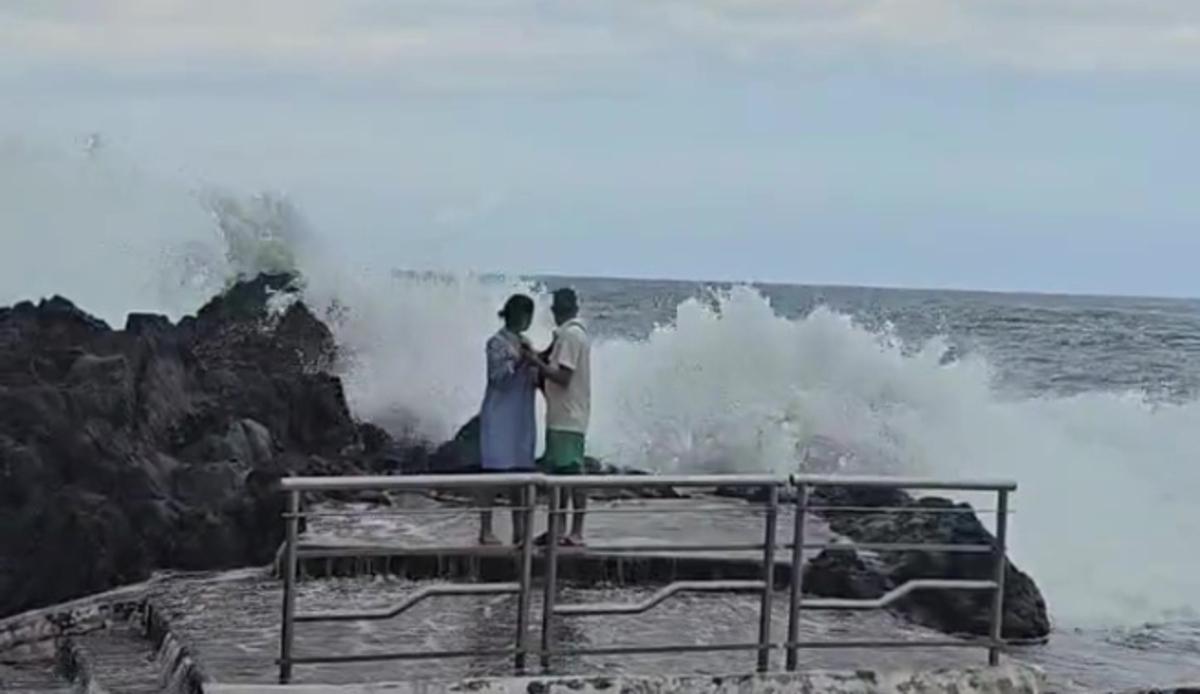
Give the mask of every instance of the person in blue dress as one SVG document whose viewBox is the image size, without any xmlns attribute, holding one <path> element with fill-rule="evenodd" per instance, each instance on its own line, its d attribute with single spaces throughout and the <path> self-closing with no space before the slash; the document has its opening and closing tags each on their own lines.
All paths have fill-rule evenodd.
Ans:
<svg viewBox="0 0 1200 694">
<path fill-rule="evenodd" d="M 509 298 L 500 313 L 505 325 L 486 343 L 487 384 L 480 417 L 481 468 L 483 473 L 518 472 L 535 472 L 535 452 L 536 430 L 535 398 L 538 370 L 529 356 L 529 343 L 524 334 L 531 326 L 534 313 L 534 302 L 529 296 L 518 294 Z M 492 508 L 499 494 L 494 490 L 486 490 L 480 494 L 481 513 L 479 543 L 489 545 L 500 544 L 493 530 Z M 522 505 L 519 491 L 509 495 L 513 510 L 513 542 L 520 543 L 525 536 L 524 517 L 517 509 Z"/>
</svg>

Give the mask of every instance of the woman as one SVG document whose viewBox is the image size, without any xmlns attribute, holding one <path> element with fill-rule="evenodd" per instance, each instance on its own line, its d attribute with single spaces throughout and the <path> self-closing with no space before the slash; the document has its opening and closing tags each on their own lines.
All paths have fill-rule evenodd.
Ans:
<svg viewBox="0 0 1200 694">
<path fill-rule="evenodd" d="M 512 295 L 499 314 L 505 325 L 486 345 L 487 383 L 480 419 L 481 466 L 484 473 L 534 471 L 536 427 L 535 413 L 536 365 L 525 355 L 529 347 L 524 334 L 533 322 L 534 301 L 526 295 Z M 481 513 L 479 543 L 489 545 L 500 544 L 494 533 L 491 508 L 498 497 L 495 489 L 487 489 L 480 495 Z M 522 506 L 518 490 L 509 495 L 513 510 L 514 543 L 520 543 L 524 537 L 524 516 L 517 507 Z"/>
</svg>

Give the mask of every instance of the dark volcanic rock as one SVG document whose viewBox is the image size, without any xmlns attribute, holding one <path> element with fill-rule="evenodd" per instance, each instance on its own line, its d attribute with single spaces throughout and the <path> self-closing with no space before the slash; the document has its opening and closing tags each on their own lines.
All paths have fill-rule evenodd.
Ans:
<svg viewBox="0 0 1200 694">
<path fill-rule="evenodd" d="M 938 511 L 971 509 L 967 505 L 932 496 L 915 500 L 901 490 L 829 487 L 815 490 L 811 498 L 814 506 L 827 506 L 822 512 L 833 531 L 860 543 L 889 543 L 961 545 L 993 545 L 995 537 L 983 526 L 975 513 Z M 868 565 L 855 556 L 834 558 L 818 556 L 818 584 L 829 588 L 828 596 L 858 598 L 864 571 L 877 573 L 886 591 L 913 579 L 936 578 L 991 580 L 994 565 L 990 554 L 923 551 L 878 552 L 877 560 Z M 896 605 L 899 610 L 922 623 L 949 633 L 980 635 L 988 634 L 991 596 L 987 591 L 916 591 Z M 1051 630 L 1045 601 L 1034 581 L 1009 561 L 1005 581 L 1004 638 L 1030 641 L 1046 637 Z M 840 512 L 832 508 L 849 506 L 905 509 L 898 512 Z"/>
<path fill-rule="evenodd" d="M 426 459 L 426 465 L 418 469 L 406 469 L 402 472 L 417 474 L 438 474 L 477 473 L 481 471 L 480 452 L 480 421 L 478 416 L 472 418 L 460 428 L 453 438 L 440 446 Z"/>
<path fill-rule="evenodd" d="M 763 504 L 769 502 L 769 489 L 762 487 L 742 487 L 722 486 L 714 490 L 715 496 L 726 498 L 739 499 L 750 503 Z M 793 503 L 795 499 L 795 491 L 790 488 L 779 488 L 778 493 L 778 502 L 783 503 Z"/>
<path fill-rule="evenodd" d="M 805 564 L 803 575 L 804 593 L 822 597 L 873 600 L 885 594 L 891 587 L 887 578 L 875 568 L 869 567 L 854 551 L 823 550 L 819 555 Z"/>
<path fill-rule="evenodd" d="M 176 326 L 162 315 L 130 314 L 123 331 L 115 331 L 60 297 L 0 310 L 0 616 L 146 578 L 156 568 L 212 569 L 269 562 L 281 538 L 279 479 L 283 474 L 338 474 L 377 471 L 380 453 L 392 446 L 385 432 L 364 428 L 351 417 L 339 379 L 327 373 L 337 354 L 332 334 L 296 297 L 292 276 L 272 274 L 237 284 Z"/>
</svg>

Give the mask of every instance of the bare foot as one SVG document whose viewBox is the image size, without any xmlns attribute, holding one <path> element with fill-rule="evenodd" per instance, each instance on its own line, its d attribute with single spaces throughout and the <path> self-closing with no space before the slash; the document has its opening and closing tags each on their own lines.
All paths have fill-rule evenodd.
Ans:
<svg viewBox="0 0 1200 694">
<path fill-rule="evenodd" d="M 561 544 L 568 547 L 585 547 L 585 541 L 581 535 L 570 534 L 562 539 Z"/>
<path fill-rule="evenodd" d="M 498 538 L 493 534 L 484 534 L 479 537 L 478 544 L 485 546 L 498 546 L 502 544 Z"/>
</svg>

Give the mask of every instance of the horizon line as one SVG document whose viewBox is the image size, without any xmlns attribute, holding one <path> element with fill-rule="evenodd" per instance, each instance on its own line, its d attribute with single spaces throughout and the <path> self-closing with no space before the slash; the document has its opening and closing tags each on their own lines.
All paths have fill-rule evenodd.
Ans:
<svg viewBox="0 0 1200 694">
<path fill-rule="evenodd" d="M 771 287 L 794 287 L 843 290 L 848 289 L 860 289 L 905 292 L 936 292 L 989 295 L 1105 299 L 1131 299 L 1177 301 L 1198 301 L 1200 297 L 1193 295 L 1154 293 L 1101 293 L 1094 291 L 1063 291 L 1032 289 L 973 288 L 947 285 L 913 286 L 881 284 L 877 285 L 857 284 L 838 282 L 810 282 L 779 280 L 741 279 L 700 279 L 665 276 L 637 275 L 619 275 L 577 274 L 558 272 L 483 272 L 480 276 L 518 277 L 524 279 L 597 280 L 640 282 L 659 282 L 679 284 L 717 285 Z"/>
</svg>

